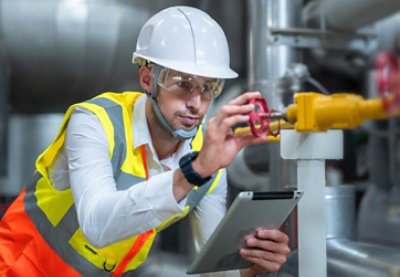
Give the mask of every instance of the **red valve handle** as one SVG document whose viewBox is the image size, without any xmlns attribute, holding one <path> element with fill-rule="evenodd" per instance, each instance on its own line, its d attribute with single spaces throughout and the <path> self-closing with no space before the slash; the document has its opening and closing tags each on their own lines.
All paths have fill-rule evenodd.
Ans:
<svg viewBox="0 0 400 277">
<path fill-rule="evenodd" d="M 264 115 L 269 113 L 269 111 L 267 103 L 265 99 L 261 98 L 256 98 L 258 99 L 252 99 L 248 102 L 256 107 L 251 111 L 247 114 L 250 116 L 249 123 L 251 131 L 254 136 L 262 136 L 269 132 L 269 127 L 270 119 L 261 117 L 261 115 Z"/>
<path fill-rule="evenodd" d="M 375 66 L 376 72 L 376 79 L 378 91 L 381 96 L 383 102 L 384 110 L 390 113 L 400 108 L 400 68 L 396 54 L 391 52 L 382 52 L 377 55 Z"/>
</svg>

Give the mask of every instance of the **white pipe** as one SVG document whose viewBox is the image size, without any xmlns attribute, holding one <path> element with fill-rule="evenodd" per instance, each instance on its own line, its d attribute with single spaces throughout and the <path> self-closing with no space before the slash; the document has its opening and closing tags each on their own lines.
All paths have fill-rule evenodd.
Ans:
<svg viewBox="0 0 400 277">
<path fill-rule="evenodd" d="M 297 188 L 305 193 L 304 194 L 298 205 L 298 235 L 299 244 L 298 248 L 299 254 L 299 277 L 303 277 L 314 276 L 323 277 L 327 276 L 326 228 L 325 200 L 325 160 L 330 159 L 339 159 L 343 158 L 343 134 L 341 130 L 330 130 L 326 132 L 316 133 L 302 133 L 291 130 L 282 130 L 280 143 L 281 149 L 281 155 L 283 159 L 297 160 Z"/>
<path fill-rule="evenodd" d="M 325 200 L 324 202 L 325 192 L 325 160 L 311 160 L 306 159 L 297 161 L 297 182 L 298 189 L 304 192 L 303 199 L 298 203 L 298 208 L 299 258 L 299 277 L 314 276 L 327 276 L 326 232 Z"/>
</svg>

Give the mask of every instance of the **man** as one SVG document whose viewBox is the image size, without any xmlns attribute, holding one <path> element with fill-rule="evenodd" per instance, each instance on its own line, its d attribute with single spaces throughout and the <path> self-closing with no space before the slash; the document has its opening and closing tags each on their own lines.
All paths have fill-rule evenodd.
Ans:
<svg viewBox="0 0 400 277">
<path fill-rule="evenodd" d="M 126 92 L 121 94 L 105 93 L 88 101 L 71 106 L 67 111 L 58 136 L 36 161 L 37 172 L 34 183 L 26 188 L 8 210 L 0 224 L 0 275 L 13 276 L 65 276 L 116 276 L 133 274 L 146 259 L 155 235 L 166 227 L 189 214 L 193 227 L 196 249 L 201 248 L 225 213 L 227 187 L 224 168 L 232 162 L 240 149 L 249 144 L 260 143 L 263 139 L 250 136 L 234 137 L 231 126 L 249 121 L 246 113 L 254 108 L 248 101 L 262 96 L 257 92 L 243 94 L 222 107 L 221 111 L 210 119 L 204 137 L 201 123 L 212 100 L 220 94 L 225 79 L 238 76 L 229 66 L 229 51 L 225 36 L 219 25 L 202 11 L 187 7 L 173 7 L 162 11 L 149 19 L 140 32 L 132 62 L 139 64 L 139 82 L 145 93 Z M 241 271 L 241 276 L 252 276 L 258 273 L 277 271 L 289 253 L 287 236 L 278 230 L 261 229 L 245 238 L 246 246 L 239 251 L 243 257 L 253 263 L 253 267 Z"/>
</svg>

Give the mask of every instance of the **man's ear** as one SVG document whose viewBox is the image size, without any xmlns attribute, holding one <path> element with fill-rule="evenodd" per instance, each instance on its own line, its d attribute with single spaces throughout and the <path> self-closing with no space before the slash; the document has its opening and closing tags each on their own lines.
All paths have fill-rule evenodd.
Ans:
<svg viewBox="0 0 400 277">
<path fill-rule="evenodd" d="M 152 73 L 150 68 L 146 66 L 141 66 L 139 70 L 139 82 L 144 91 L 149 95 L 151 94 L 152 78 Z"/>
</svg>

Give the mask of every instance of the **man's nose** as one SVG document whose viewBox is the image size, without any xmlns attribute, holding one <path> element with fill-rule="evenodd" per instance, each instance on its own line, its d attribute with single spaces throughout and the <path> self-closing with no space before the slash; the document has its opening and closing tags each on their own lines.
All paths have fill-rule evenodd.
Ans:
<svg viewBox="0 0 400 277">
<path fill-rule="evenodd" d="M 196 113 L 200 107 L 201 103 L 202 95 L 201 87 L 198 85 L 197 85 L 192 88 L 189 99 L 187 101 L 187 107 L 189 108 L 196 109 Z"/>
</svg>

